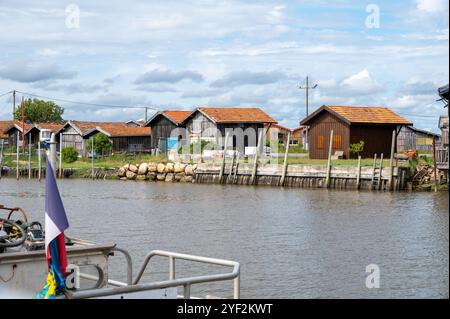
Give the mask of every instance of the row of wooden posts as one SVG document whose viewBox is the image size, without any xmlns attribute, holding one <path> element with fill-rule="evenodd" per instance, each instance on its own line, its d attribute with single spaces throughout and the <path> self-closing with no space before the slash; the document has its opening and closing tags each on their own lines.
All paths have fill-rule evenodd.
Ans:
<svg viewBox="0 0 450 319">
<path fill-rule="evenodd" d="M 20 176 L 19 167 L 20 151 L 20 146 L 18 134 L 17 133 L 16 158 L 16 179 L 18 180 Z M 37 141 L 38 149 L 37 151 L 38 155 L 38 176 L 39 182 L 41 179 L 42 163 L 41 142 Z M 32 151 L 31 134 L 29 135 L 28 152 L 28 178 L 31 179 L 31 155 Z M 5 140 L 1 139 L 0 154 L 0 179 L 2 176 L 2 170 L 4 155 L 4 141 Z M 62 143 L 60 143 L 60 150 L 58 175 L 59 179 L 63 177 L 62 160 Z M 92 178 L 95 179 L 94 172 L 94 139 L 92 139 L 92 148 L 91 153 L 92 161 L 91 168 Z"/>
<path fill-rule="evenodd" d="M 331 162 L 334 132 L 331 129 L 326 172 L 325 187 L 330 188 L 332 161 Z M 394 157 L 396 138 L 396 131 L 394 130 L 392 134 L 390 162 L 389 190 L 394 190 L 394 180 L 393 176 L 394 168 Z M 286 146 L 285 150 L 283 167 L 280 179 L 278 185 L 280 186 L 284 186 L 288 167 L 288 158 L 291 133 L 288 131 Z M 250 180 L 250 184 L 254 184 L 256 180 L 259 152 L 262 141 L 261 140 L 262 136 L 261 131 L 258 137 L 257 150 L 255 154 L 251 177 Z M 219 183 L 223 183 L 224 179 L 223 180 L 226 161 L 226 154 L 228 143 L 229 134 L 227 133 L 225 137 L 225 143 L 222 163 L 219 174 Z M 356 186 L 358 190 L 361 185 L 361 156 L 358 156 L 358 166 L 356 180 Z M 381 180 L 383 160 L 383 154 L 381 154 L 381 161 L 379 169 L 380 171 L 378 179 L 378 184 L 381 188 Z M 239 153 L 237 157 L 236 167 L 234 173 L 236 175 L 239 162 Z M 374 176 L 375 174 L 377 156 L 375 153 L 374 158 Z M 235 155 L 233 155 L 231 167 L 231 171 L 234 166 L 235 162 Z"/>
</svg>

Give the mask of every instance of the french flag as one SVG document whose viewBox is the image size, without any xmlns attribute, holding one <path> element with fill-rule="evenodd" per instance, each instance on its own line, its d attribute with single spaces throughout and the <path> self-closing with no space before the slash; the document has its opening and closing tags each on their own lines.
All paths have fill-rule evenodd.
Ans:
<svg viewBox="0 0 450 319">
<path fill-rule="evenodd" d="M 45 247 L 47 260 L 49 268 L 54 271 L 57 283 L 60 288 L 66 286 L 62 277 L 66 274 L 67 260 L 64 231 L 69 227 L 69 224 L 56 182 L 52 166 L 46 157 L 46 187 L 45 210 Z"/>
</svg>

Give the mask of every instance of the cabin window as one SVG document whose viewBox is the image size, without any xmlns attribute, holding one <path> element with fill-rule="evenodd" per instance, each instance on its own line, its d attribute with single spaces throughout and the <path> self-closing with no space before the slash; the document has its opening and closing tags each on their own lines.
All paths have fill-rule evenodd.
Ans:
<svg viewBox="0 0 450 319">
<path fill-rule="evenodd" d="M 333 148 L 336 149 L 341 149 L 342 147 L 342 136 L 340 135 L 337 135 L 333 136 Z"/>
<path fill-rule="evenodd" d="M 324 147 L 324 137 L 323 135 L 319 135 L 317 138 L 317 148 L 319 149 L 323 149 Z"/>
<path fill-rule="evenodd" d="M 433 139 L 431 138 L 418 138 L 417 137 L 416 142 L 417 145 L 426 146 L 426 145 L 431 146 L 433 143 Z"/>
</svg>

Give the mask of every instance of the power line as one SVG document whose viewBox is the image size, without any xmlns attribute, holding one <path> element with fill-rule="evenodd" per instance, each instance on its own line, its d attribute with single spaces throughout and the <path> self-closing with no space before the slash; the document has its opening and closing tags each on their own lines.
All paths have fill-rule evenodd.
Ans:
<svg viewBox="0 0 450 319">
<path fill-rule="evenodd" d="M 123 106 L 115 105 L 103 104 L 86 102 L 78 101 L 74 101 L 63 99 L 44 96 L 30 93 L 18 91 L 15 92 L 17 93 L 26 94 L 24 95 L 31 96 L 46 99 L 56 101 L 68 103 L 78 104 L 92 106 L 96 106 L 106 108 L 122 108 L 120 109 L 127 108 L 133 108 L 146 109 L 159 110 L 156 108 L 145 106 Z"/>
<path fill-rule="evenodd" d="M 1 94 L 0 93 L 0 97 L 13 93 L 13 91 L 11 91 Z"/>
</svg>

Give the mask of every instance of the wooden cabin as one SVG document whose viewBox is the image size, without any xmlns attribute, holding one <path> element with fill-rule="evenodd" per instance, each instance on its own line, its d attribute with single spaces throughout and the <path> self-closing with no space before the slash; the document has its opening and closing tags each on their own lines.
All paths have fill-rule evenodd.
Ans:
<svg viewBox="0 0 450 319">
<path fill-rule="evenodd" d="M 449 117 L 447 116 L 440 116 L 438 126 L 441 131 L 441 141 L 440 146 L 445 147 L 449 147 Z"/>
<path fill-rule="evenodd" d="M 157 148 L 164 153 L 167 153 L 167 144 L 173 130 L 182 127 L 181 123 L 187 115 L 188 116 L 192 111 L 176 110 L 163 110 L 165 111 L 160 111 L 154 114 L 147 123 L 144 124 L 145 127 L 150 127 L 152 133 L 151 146 L 152 150 Z"/>
<path fill-rule="evenodd" d="M 77 150 L 78 154 L 84 157 L 88 155 L 91 151 L 87 149 L 87 140 L 92 136 L 100 132 L 103 133 L 109 137 L 113 144 L 113 152 L 142 152 L 150 150 L 151 138 L 151 129 L 138 126 L 130 126 L 124 122 L 99 122 L 77 121 L 67 121 L 57 132 L 63 148 L 65 147 L 72 146 Z"/>
<path fill-rule="evenodd" d="M 278 124 L 266 123 L 264 126 L 266 133 L 266 140 L 267 142 L 274 141 L 278 141 L 278 143 L 282 145 L 286 145 L 287 143 L 288 134 L 291 133 L 291 140 L 292 138 L 292 133 L 291 129 L 290 129 Z"/>
<path fill-rule="evenodd" d="M 10 128 L 14 126 L 14 121 L 12 120 L 3 120 L 5 121 L 0 121 L 0 143 L 3 143 L 4 148 L 5 147 L 11 145 L 10 137 L 8 133 L 7 132 Z"/>
<path fill-rule="evenodd" d="M 376 154 L 383 154 L 385 158 L 390 157 L 391 149 L 392 133 L 394 130 L 398 133 L 402 126 L 412 126 L 411 122 L 385 107 L 347 106 L 324 105 L 300 122 L 301 124 L 309 126 L 308 132 L 309 148 L 309 155 L 311 159 L 327 159 L 330 142 L 330 133 L 332 129 L 334 133 L 332 144 L 332 156 L 337 151 L 342 152 L 344 158 L 356 157 L 356 154 L 350 154 L 349 150 L 350 144 L 357 143 L 361 141 L 365 143 L 364 149 L 360 155 L 364 158 L 372 157 Z"/>
<path fill-rule="evenodd" d="M 130 126 L 126 123 L 107 123 L 102 123 L 84 134 L 83 138 L 87 139 L 99 133 L 102 133 L 106 135 L 112 143 L 112 153 L 137 153 L 150 152 L 151 148 L 151 127 L 134 126 Z"/>
<path fill-rule="evenodd" d="M 305 141 L 306 135 L 305 137 L 306 131 L 307 126 L 300 126 L 298 127 L 293 129 L 292 132 L 290 141 L 290 145 L 295 146 L 300 145 L 304 146 L 305 145 Z"/>
<path fill-rule="evenodd" d="M 278 124 L 275 120 L 259 108 L 223 108 L 199 107 L 191 113 L 188 116 L 182 123 L 187 130 L 191 142 L 205 141 L 212 142 L 219 145 L 224 145 L 223 141 L 226 134 L 226 130 L 233 129 L 236 134 L 238 128 L 243 131 L 242 141 L 238 141 L 239 136 L 233 135 L 228 142 L 230 147 L 237 148 L 239 152 L 244 152 L 246 146 L 255 147 L 257 143 L 259 129 L 264 129 L 264 126 L 270 124 Z"/>
<path fill-rule="evenodd" d="M 34 124 L 26 130 L 25 134 L 26 142 L 29 142 L 31 137 L 31 144 L 35 144 L 39 142 L 40 135 L 40 131 L 43 129 L 50 130 L 51 132 L 56 134 L 63 126 L 65 124 L 55 123 L 36 123 L 38 124 Z M 57 142 L 59 142 L 59 135 L 55 136 Z"/>
<path fill-rule="evenodd" d="M 128 120 L 130 121 L 126 121 L 125 123 L 127 126 L 131 126 L 136 127 L 143 126 L 145 123 L 145 121 L 139 120 Z"/>
<path fill-rule="evenodd" d="M 397 151 L 401 152 L 409 150 L 415 150 L 419 151 L 432 152 L 433 148 L 433 138 L 435 141 L 436 145 L 440 144 L 441 135 L 424 130 L 418 129 L 412 126 L 402 126 L 397 138 Z"/>
<path fill-rule="evenodd" d="M 2 135 L 7 136 L 8 143 L 7 144 L 11 146 L 16 146 L 17 144 L 17 138 L 19 138 L 19 144 L 21 148 L 23 144 L 23 141 L 22 143 L 23 137 L 22 123 L 16 120 L 14 121 L 10 121 L 9 126 L 5 125 L 5 128 Z M 31 124 L 25 123 L 24 126 L 25 132 L 26 132 L 31 128 L 34 126 Z M 24 145 L 28 145 L 28 140 L 26 140 Z"/>
<path fill-rule="evenodd" d="M 87 142 L 84 135 L 91 130 L 96 128 L 101 122 L 75 121 L 67 121 L 56 133 L 58 136 L 63 148 L 71 146 L 75 148 L 80 156 L 85 157 L 88 153 L 87 146 Z"/>
</svg>

